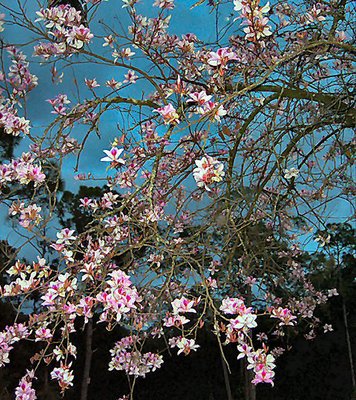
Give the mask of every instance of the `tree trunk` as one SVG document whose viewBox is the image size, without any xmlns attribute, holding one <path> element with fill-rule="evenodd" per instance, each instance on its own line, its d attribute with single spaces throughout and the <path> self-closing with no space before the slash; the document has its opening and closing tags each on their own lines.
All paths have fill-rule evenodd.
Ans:
<svg viewBox="0 0 356 400">
<path fill-rule="evenodd" d="M 247 362 L 246 360 L 243 364 L 244 372 L 244 388 L 245 400 L 256 400 L 256 387 L 251 382 L 253 379 L 253 373 L 251 370 L 247 370 Z"/>
<path fill-rule="evenodd" d="M 90 318 L 86 327 L 85 348 L 85 360 L 82 379 L 81 390 L 81 395 L 80 400 L 87 400 L 88 396 L 88 389 L 90 382 L 90 374 L 92 355 L 92 348 L 93 326 L 93 322 Z"/>
<path fill-rule="evenodd" d="M 227 396 L 227 400 L 233 400 L 230 383 L 229 378 L 229 373 L 227 368 L 226 363 L 223 356 L 221 352 L 220 351 L 220 356 L 222 364 L 223 369 L 224 379 Z"/>
<path fill-rule="evenodd" d="M 348 354 L 350 366 L 351 379 L 352 383 L 353 391 L 355 392 L 356 387 L 355 372 L 353 361 L 352 347 L 351 344 L 349 332 L 347 316 L 347 312 L 345 302 L 343 298 L 342 301 L 343 315 L 345 331 Z"/>
</svg>

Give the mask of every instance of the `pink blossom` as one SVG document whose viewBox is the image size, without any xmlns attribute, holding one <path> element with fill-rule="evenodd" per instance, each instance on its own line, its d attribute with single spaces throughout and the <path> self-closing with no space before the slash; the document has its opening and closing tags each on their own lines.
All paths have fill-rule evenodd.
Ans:
<svg viewBox="0 0 356 400">
<path fill-rule="evenodd" d="M 183 297 L 179 299 L 175 299 L 171 304 L 173 309 L 173 314 L 185 313 L 187 312 L 192 313 L 196 313 L 196 310 L 192 307 L 196 304 L 194 300 L 190 300 L 184 297 Z"/>
<path fill-rule="evenodd" d="M 183 337 L 183 338 L 178 339 L 176 345 L 178 348 L 179 349 L 177 353 L 178 355 L 182 353 L 183 353 L 186 355 L 188 355 L 192 350 L 195 351 L 200 347 L 198 344 L 196 344 L 194 339 L 188 339 Z"/>
<path fill-rule="evenodd" d="M 233 329 L 251 329 L 256 327 L 257 326 L 257 322 L 256 321 L 257 317 L 255 314 L 245 313 L 247 314 L 240 315 L 235 319 L 230 319 L 230 324 Z"/>
<path fill-rule="evenodd" d="M 224 167 L 222 163 L 209 156 L 205 156 L 200 160 L 196 160 L 195 163 L 197 167 L 193 170 L 193 175 L 198 187 L 204 187 L 207 191 L 211 191 L 208 185 L 216 182 L 220 182 L 225 174 L 223 170 Z"/>
<path fill-rule="evenodd" d="M 108 156 L 101 158 L 101 160 L 99 161 L 109 162 L 111 163 L 111 167 L 113 167 L 113 168 L 120 165 L 124 165 L 125 164 L 125 160 L 121 158 L 120 157 L 123 151 L 123 149 L 119 149 L 116 147 L 112 147 L 111 150 L 104 150 L 104 153 Z"/>
<path fill-rule="evenodd" d="M 71 363 L 67 364 L 61 362 L 60 367 L 54 368 L 50 375 L 52 379 L 57 380 L 59 385 L 61 389 L 62 392 L 71 386 L 73 386 L 73 381 L 74 377 L 73 373 L 70 368 L 71 368 Z"/>
<path fill-rule="evenodd" d="M 27 371 L 27 374 L 23 377 L 21 379 L 19 383 L 19 384 L 15 390 L 16 399 L 14 400 L 36 400 L 37 398 L 35 390 L 32 387 L 32 381 L 34 377 L 34 372 L 33 370 L 31 371 Z"/>
<path fill-rule="evenodd" d="M 138 77 L 133 70 L 129 70 L 125 76 L 124 84 L 125 83 L 135 84 L 138 78 Z"/>
<path fill-rule="evenodd" d="M 57 231 L 56 237 L 57 235 L 57 239 L 56 243 L 59 244 L 63 244 L 61 243 L 67 244 L 71 244 L 69 243 L 77 238 L 73 235 L 74 231 L 75 230 L 70 230 L 69 228 L 65 228 L 58 232 Z"/>
<path fill-rule="evenodd" d="M 165 106 L 157 109 L 158 110 L 154 110 L 154 112 L 157 112 L 163 117 L 165 125 L 166 124 L 176 124 L 180 122 L 179 120 L 179 116 L 176 111 L 176 109 L 171 105 L 173 104 L 169 104 Z"/>
<path fill-rule="evenodd" d="M 211 52 L 209 53 L 208 64 L 215 67 L 217 66 L 226 67 L 226 66 L 229 61 L 236 60 L 238 59 L 236 53 L 231 50 L 228 48 L 221 48 L 216 51 L 218 52 Z"/>
<path fill-rule="evenodd" d="M 277 307 L 279 308 L 273 308 L 272 311 L 271 318 L 277 318 L 281 320 L 281 321 L 278 326 L 289 325 L 294 325 L 297 318 L 296 316 L 292 315 L 291 311 L 287 308 Z"/>
<path fill-rule="evenodd" d="M 274 385 L 273 378 L 275 374 L 274 373 L 273 371 L 269 371 L 264 368 L 261 368 L 257 373 L 256 371 L 255 377 L 252 381 L 253 384 L 264 383 L 270 383 L 273 387 Z"/>
</svg>

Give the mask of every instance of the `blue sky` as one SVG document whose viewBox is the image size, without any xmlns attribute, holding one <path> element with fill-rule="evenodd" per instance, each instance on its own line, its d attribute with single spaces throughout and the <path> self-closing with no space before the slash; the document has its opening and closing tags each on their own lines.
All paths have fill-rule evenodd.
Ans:
<svg viewBox="0 0 356 400">
<path fill-rule="evenodd" d="M 5 24 L 5 31 L 0 34 L 5 42 L 16 45 L 29 44 L 22 49 L 29 59 L 31 72 L 39 78 L 39 84 L 28 97 L 28 118 L 31 122 L 33 135 L 40 136 L 53 117 L 50 106 L 46 100 L 64 93 L 72 100 L 72 106 L 76 103 L 77 92 L 73 84 L 74 79 L 78 81 L 81 90 L 80 94 L 81 98 L 92 96 L 85 88 L 84 78 L 96 78 L 99 83 L 103 85 L 105 81 L 114 78 L 122 82 L 124 73 L 128 72 L 118 67 L 106 67 L 96 64 L 77 64 L 65 69 L 63 83 L 56 85 L 51 82 L 50 68 L 46 65 L 41 65 L 41 60 L 37 57 L 33 57 L 33 47 L 37 42 L 33 33 L 15 25 Z M 215 41 L 215 12 L 211 13 L 211 9 L 205 5 L 190 9 L 196 1 L 178 0 L 172 18 L 169 31 L 178 35 L 189 33 L 194 33 L 202 40 L 209 43 Z M 101 120 L 101 132 L 103 138 L 99 139 L 93 132 L 81 159 L 79 172 L 86 173 L 91 172 L 95 175 L 102 177 L 106 175 L 106 164 L 99 161 L 103 154 L 102 150 L 110 148 L 110 143 L 118 134 L 117 125 L 120 121 L 120 114 L 114 111 L 105 114 Z M 91 29 L 96 35 L 105 35 L 101 21 L 110 26 L 115 26 L 118 30 L 120 25 L 127 30 L 130 21 L 126 10 L 121 7 L 121 0 L 110 0 L 101 4 Z M 76 161 L 76 157 L 67 157 L 62 172 L 62 177 L 65 181 L 65 189 L 76 192 L 80 185 L 98 185 L 102 182 L 81 182 L 74 179 L 74 168 Z M 8 208 L 0 206 L 1 239 L 7 238 L 11 244 L 16 247 L 22 244 L 24 240 L 15 235 L 6 219 Z M 143 91 L 148 92 L 152 89 L 139 83 L 129 87 L 123 95 L 140 98 Z M 142 0 L 137 8 L 142 15 L 153 16 L 157 13 L 157 8 L 152 6 L 153 1 Z M 21 0 L 21 4 L 25 7 L 27 17 L 33 21 L 37 18 L 35 12 L 39 9 L 36 1 Z M 24 151 L 28 151 L 29 140 L 24 138 L 15 150 L 15 156 L 19 155 Z M 92 50 L 102 52 L 103 39 L 96 39 L 91 46 Z M 80 141 L 84 134 L 84 130 L 80 132 L 74 132 L 73 136 Z M 0 12 L 9 15 L 9 11 L 0 6 Z M 33 251 L 27 247 L 25 253 L 28 258 Z M 142 61 L 136 66 L 144 68 L 144 61 Z M 10 6 L 16 7 L 15 0 Z M 232 4 L 228 6 L 232 12 Z"/>
<path fill-rule="evenodd" d="M 56 85 L 52 84 L 48 66 L 39 64 L 41 60 L 37 57 L 32 57 L 33 43 L 24 50 L 31 62 L 31 72 L 39 77 L 39 86 L 30 94 L 28 104 L 29 117 L 33 127 L 32 132 L 39 136 L 53 116 L 50 112 L 52 107 L 45 101 L 61 93 L 66 93 L 71 100 L 76 103 L 77 92 L 73 84 L 74 79 L 78 81 L 82 98 L 93 96 L 84 88 L 84 78 L 96 78 L 99 83 L 103 85 L 105 81 L 114 78 L 118 80 L 124 80 L 123 76 L 126 71 L 119 67 L 106 67 L 96 64 L 77 64 L 65 69 L 65 76 L 62 84 Z M 188 0 L 178 0 L 173 12 L 169 31 L 178 35 L 189 33 L 194 33 L 202 40 L 208 43 L 215 42 L 215 11 L 206 5 L 191 8 L 196 1 Z M 102 175 L 105 171 L 105 166 L 98 161 L 103 155 L 102 150 L 109 148 L 111 141 L 118 135 L 117 124 L 121 122 L 119 113 L 111 112 L 104 115 L 101 119 L 102 140 L 93 133 L 85 152 L 81 158 L 79 172 L 93 172 Z M 130 23 L 126 9 L 121 8 L 121 1 L 115 0 L 110 0 L 101 4 L 91 29 L 97 35 L 105 35 L 101 21 L 120 30 L 120 25 L 126 29 Z M 34 39 L 33 33 L 16 26 L 7 25 L 3 35 L 6 41 L 16 44 L 29 42 Z M 75 160 L 74 156 L 66 162 L 63 172 L 67 190 L 75 190 L 79 187 L 79 183 L 73 179 Z M 149 92 L 151 88 L 144 84 L 139 83 L 129 87 L 123 95 L 140 98 L 143 91 Z M 141 0 L 137 7 L 138 12 L 143 15 L 154 16 L 158 9 L 152 6 L 153 1 Z M 28 17 L 33 20 L 37 19 L 34 12 L 38 10 L 37 2 L 22 1 L 26 8 Z M 92 50 L 102 52 L 103 39 L 96 39 L 91 46 Z M 28 142 L 25 138 L 16 150 L 16 155 L 27 149 Z M 232 3 L 224 6 L 224 16 L 233 11 Z M 144 68 L 144 61 L 135 61 L 136 66 Z M 81 135 L 79 131 L 72 135 L 80 141 Z M 0 12 L 8 12 L 0 8 Z M 97 163 L 92 161 L 97 159 Z"/>
<path fill-rule="evenodd" d="M 39 86 L 31 93 L 28 104 L 29 116 L 33 126 L 33 133 L 40 134 L 52 118 L 50 112 L 52 107 L 45 101 L 60 93 L 65 93 L 76 103 L 76 91 L 73 84 L 73 79 L 77 80 L 80 86 L 84 89 L 84 78 L 95 78 L 103 85 L 106 80 L 113 78 L 123 81 L 124 69 L 117 67 L 106 67 L 96 64 L 76 64 L 66 69 L 63 84 L 57 85 L 52 84 L 48 66 L 41 65 L 39 58 L 32 58 L 33 43 L 25 48 L 25 52 L 31 61 L 31 72 L 37 75 L 39 79 Z M 176 0 L 176 7 L 173 14 L 169 31 L 178 35 L 189 33 L 193 33 L 206 43 L 212 43 L 211 48 L 216 38 L 215 27 L 215 11 L 211 12 L 211 8 L 206 5 L 190 8 L 197 0 Z M 108 149 L 112 140 L 118 135 L 117 124 L 121 122 L 119 112 L 109 112 L 101 119 L 101 128 L 102 138 L 100 139 L 93 133 L 86 149 L 81 159 L 79 172 L 86 173 L 91 172 L 101 177 L 105 176 L 106 163 L 99 162 L 104 149 Z M 130 23 L 126 10 L 121 7 L 121 0 L 110 0 L 101 4 L 96 18 L 97 22 L 91 25 L 92 31 L 97 35 L 104 35 L 103 27 L 99 20 L 105 21 L 106 25 L 126 28 Z M 2 34 L 5 40 L 14 44 L 30 42 L 34 37 L 32 33 L 11 25 L 6 25 L 6 29 Z M 90 184 L 90 182 L 79 182 L 74 180 L 75 156 L 67 159 L 62 172 L 68 190 L 76 191 L 81 184 Z M 335 219 L 341 219 L 351 211 L 344 200 L 340 199 L 328 212 Z M 152 7 L 153 1 L 142 0 L 137 8 L 142 15 L 152 16 L 157 12 L 157 8 Z M 124 94 L 133 97 L 141 97 L 142 90 L 149 92 L 151 88 L 139 83 L 129 87 Z M 226 16 L 233 15 L 233 6 L 231 1 L 220 9 L 220 20 L 224 25 Z M 26 1 L 21 2 L 26 5 L 29 17 L 34 21 L 37 8 L 37 1 Z M 16 155 L 27 150 L 28 142 L 25 138 L 16 150 Z M 91 47 L 102 51 L 102 39 L 96 39 Z M 78 131 L 72 135 L 80 141 L 84 131 Z M 80 94 L 83 99 L 88 95 L 88 91 L 82 90 Z M 1 233 L 10 232 L 3 227 Z M 0 12 L 8 12 L 0 6 Z M 234 28 L 238 29 L 239 21 Z M 142 67 L 145 61 L 141 61 Z"/>
</svg>

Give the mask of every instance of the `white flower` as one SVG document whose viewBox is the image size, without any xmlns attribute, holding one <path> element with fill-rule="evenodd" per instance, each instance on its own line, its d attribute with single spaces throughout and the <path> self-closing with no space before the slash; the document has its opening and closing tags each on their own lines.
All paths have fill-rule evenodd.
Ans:
<svg viewBox="0 0 356 400">
<path fill-rule="evenodd" d="M 291 170 L 285 169 L 284 172 L 284 178 L 289 179 L 287 180 L 294 178 L 296 178 L 299 174 L 299 170 L 293 167 L 293 168 L 289 169 Z"/>
<path fill-rule="evenodd" d="M 323 326 L 324 332 L 325 333 L 334 331 L 333 330 L 333 328 L 331 324 L 326 324 Z"/>
<path fill-rule="evenodd" d="M 233 2 L 234 6 L 234 10 L 236 11 L 240 11 L 243 7 L 243 2 L 240 0 L 234 0 Z"/>
<path fill-rule="evenodd" d="M 194 339 L 181 338 L 176 344 L 179 349 L 179 350 L 177 353 L 178 355 L 184 352 L 185 356 L 189 354 L 191 350 L 196 351 L 200 346 L 196 344 Z"/>
<path fill-rule="evenodd" d="M 235 329 L 241 329 L 246 328 L 251 329 L 257 326 L 256 320 L 257 316 L 254 314 L 249 313 L 242 315 L 238 316 L 235 320 L 230 320 L 231 326 Z"/>
<path fill-rule="evenodd" d="M 108 156 L 101 158 L 101 161 L 114 163 L 115 164 L 125 164 L 125 160 L 124 160 L 121 158 L 119 158 L 121 154 L 123 151 L 123 149 L 119 149 L 116 147 L 112 147 L 111 150 L 103 150 L 103 152 Z"/>
<path fill-rule="evenodd" d="M 328 237 L 324 237 L 320 235 L 318 235 L 318 236 L 315 240 L 316 242 L 320 242 L 320 247 L 324 247 L 325 245 L 330 243 L 331 238 L 330 234 L 328 235 L 326 236 Z"/>
<path fill-rule="evenodd" d="M 336 288 L 332 288 L 334 289 L 329 289 L 328 292 L 328 297 L 336 296 L 340 295 L 339 294 Z"/>
<path fill-rule="evenodd" d="M 67 228 L 63 229 L 59 232 L 56 234 L 57 238 L 56 244 L 63 244 L 61 243 L 68 244 L 69 244 L 71 240 L 75 240 L 76 238 L 77 237 L 73 236 L 74 230 L 71 230 Z"/>
<path fill-rule="evenodd" d="M 220 182 L 225 174 L 223 170 L 224 167 L 222 163 L 209 156 L 205 156 L 200 160 L 196 160 L 195 163 L 197 167 L 193 171 L 193 176 L 197 183 L 197 187 L 204 187 L 208 191 L 212 190 L 206 185 L 216 182 Z"/>
</svg>

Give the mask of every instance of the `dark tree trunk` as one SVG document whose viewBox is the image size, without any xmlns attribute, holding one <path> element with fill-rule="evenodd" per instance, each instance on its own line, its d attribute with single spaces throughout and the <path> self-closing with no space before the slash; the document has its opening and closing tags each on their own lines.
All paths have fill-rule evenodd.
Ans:
<svg viewBox="0 0 356 400">
<path fill-rule="evenodd" d="M 342 299 L 343 316 L 344 322 L 346 340 L 348 352 L 349 361 L 350 365 L 350 371 L 353 390 L 355 393 L 356 385 L 355 372 L 353 360 L 352 348 L 349 331 L 346 306 L 344 299 Z"/>
<path fill-rule="evenodd" d="M 92 348 L 93 326 L 93 322 L 91 318 L 87 324 L 85 334 L 85 359 L 82 379 L 81 390 L 81 395 L 80 400 L 87 400 L 88 396 L 88 389 L 90 382 L 90 374 L 92 355 Z"/>
</svg>

